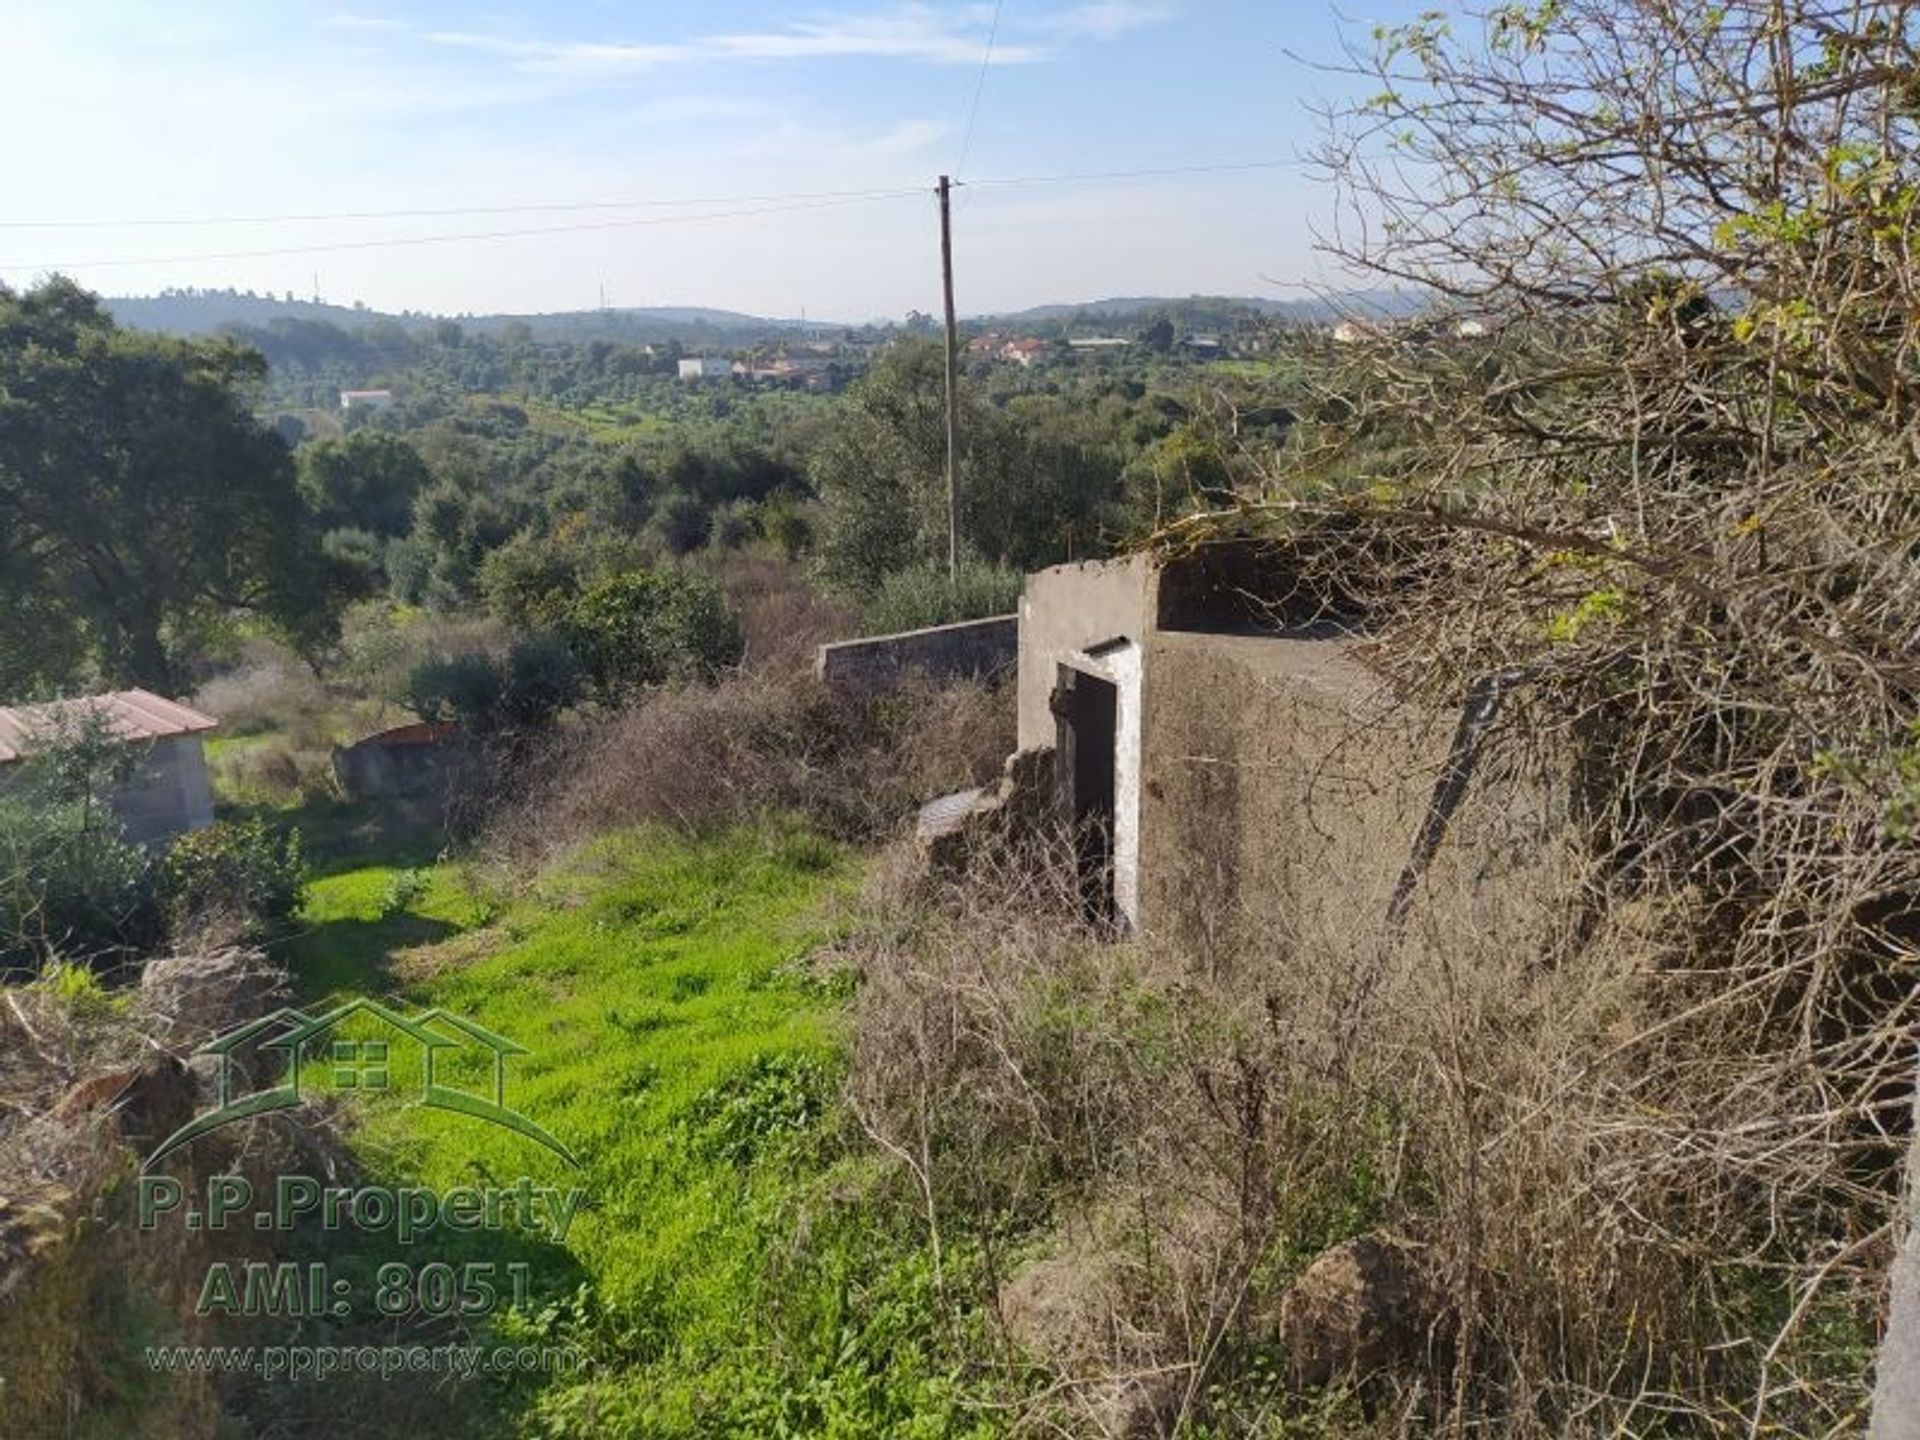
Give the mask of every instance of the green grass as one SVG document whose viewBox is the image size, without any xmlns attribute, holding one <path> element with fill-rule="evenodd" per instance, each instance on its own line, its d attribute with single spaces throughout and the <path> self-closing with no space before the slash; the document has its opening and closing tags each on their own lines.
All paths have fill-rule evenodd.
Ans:
<svg viewBox="0 0 1920 1440">
<path fill-rule="evenodd" d="M 527 1047 L 509 1071 L 506 1102 L 560 1138 L 582 1162 L 576 1170 L 523 1136 L 469 1117 L 413 1108 L 367 1105 L 354 1146 L 375 1176 L 440 1188 L 478 1183 L 582 1186 L 587 1198 L 562 1247 L 537 1236 L 466 1238 L 456 1259 L 526 1259 L 534 1268 L 536 1303 L 499 1321 L 499 1333 L 517 1343 L 576 1343 L 594 1360 L 589 1374 L 500 1399 L 498 1433 L 555 1436 L 950 1435 L 987 1433 L 962 1407 L 919 1234 L 906 1208 L 880 1202 L 878 1169 L 848 1137 L 839 1102 L 841 993 L 804 962 L 831 930 L 832 901 L 857 879 L 859 859 L 792 823 L 769 822 L 696 841 L 654 829 L 605 838 L 513 899 L 489 894 L 460 866 L 392 854 L 385 863 L 340 864 L 313 883 L 293 956 L 303 1001 L 372 993 L 407 1007 L 437 1004 Z"/>
</svg>

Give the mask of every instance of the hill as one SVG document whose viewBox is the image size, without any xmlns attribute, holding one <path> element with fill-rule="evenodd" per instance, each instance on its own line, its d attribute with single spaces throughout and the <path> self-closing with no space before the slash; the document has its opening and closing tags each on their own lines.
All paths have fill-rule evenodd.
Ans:
<svg viewBox="0 0 1920 1440">
<path fill-rule="evenodd" d="M 345 305 L 229 290 L 175 290 L 148 297 L 110 297 L 104 302 L 120 325 L 183 336 L 206 335 L 234 326 L 261 328 L 276 320 L 325 322 L 348 330 L 387 322 L 418 333 L 450 319 L 472 333 L 497 334 L 514 325 L 525 326 L 534 339 L 561 341 L 603 340 L 634 344 L 663 343 L 670 340 L 744 343 L 801 329 L 803 322 L 762 317 L 711 307 L 654 307 L 532 314 L 436 315 L 418 311 L 382 312 L 359 304 Z M 821 324 L 806 328 L 840 329 L 845 326 Z"/>
<path fill-rule="evenodd" d="M 835 332 L 853 328 L 842 323 L 765 317 L 713 307 L 671 306 L 523 314 L 501 313 L 442 316 L 419 311 L 383 312 L 358 304 L 344 305 L 235 290 L 170 290 L 150 297 L 110 297 L 104 302 L 121 325 L 183 336 L 211 334 L 230 327 L 264 328 L 276 320 L 323 322 L 351 330 L 377 324 L 395 324 L 410 332 L 421 332 L 450 319 L 472 334 L 498 335 L 511 327 L 524 327 L 530 338 L 549 341 L 742 345 L 789 336 L 802 329 Z M 1117 297 L 967 317 L 967 323 L 1072 329 L 1096 328 L 1163 312 L 1189 330 L 1229 329 L 1238 321 L 1256 316 L 1323 324 L 1352 313 L 1402 313 L 1417 307 L 1419 298 L 1404 291 L 1360 291 L 1298 300 L 1200 295 Z"/>
</svg>

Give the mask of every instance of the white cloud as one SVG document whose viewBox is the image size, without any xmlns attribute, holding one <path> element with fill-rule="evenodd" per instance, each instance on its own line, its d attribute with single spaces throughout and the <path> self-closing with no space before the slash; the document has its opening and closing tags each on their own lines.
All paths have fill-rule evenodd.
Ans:
<svg viewBox="0 0 1920 1440">
<path fill-rule="evenodd" d="M 532 41 L 465 31 L 431 31 L 421 37 L 431 44 L 497 55 L 515 61 L 520 68 L 536 72 L 608 73 L 650 68 L 695 59 L 689 46 L 592 42 L 562 42 Z"/>
<path fill-rule="evenodd" d="M 1096 0 L 1096 3 L 1078 4 L 1058 13 L 1038 17 L 1032 24 L 1039 30 L 1062 37 L 1085 37 L 1109 39 L 1125 32 L 1170 20 L 1176 12 L 1170 3 L 1154 3 L 1150 0 Z"/>
<path fill-rule="evenodd" d="M 352 12 L 335 12 L 325 16 L 322 23 L 331 28 L 345 30 L 389 33 L 402 31 L 407 28 L 403 22 L 393 18 Z"/>
<path fill-rule="evenodd" d="M 992 10 L 976 4 L 955 15 L 918 3 L 887 10 L 792 22 L 778 28 L 710 34 L 672 43 L 533 39 L 473 30 L 434 30 L 421 35 L 430 44 L 500 56 L 525 71 L 590 75 L 624 73 L 673 65 L 843 58 L 882 58 L 952 66 L 978 65 L 985 54 Z M 1035 39 L 1011 42 L 1003 29 L 992 55 L 995 64 L 1031 63 L 1049 58 L 1058 46 L 1073 39 L 1106 39 L 1171 17 L 1172 6 L 1150 0 L 1094 0 L 1023 21 L 1020 26 Z"/>
</svg>

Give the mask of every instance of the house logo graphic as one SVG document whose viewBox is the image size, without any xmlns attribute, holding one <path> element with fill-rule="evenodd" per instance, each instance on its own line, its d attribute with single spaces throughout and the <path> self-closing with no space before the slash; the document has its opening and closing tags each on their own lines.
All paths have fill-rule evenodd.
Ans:
<svg viewBox="0 0 1920 1440">
<path fill-rule="evenodd" d="M 358 997 L 316 1016 L 288 1006 L 214 1037 L 194 1053 L 218 1057 L 217 1105 L 168 1136 L 145 1161 L 145 1169 L 207 1132 L 251 1117 L 301 1106 L 303 1079 L 325 1069 L 335 1090 L 396 1093 L 394 1063 L 403 1047 L 418 1055 L 421 1083 L 418 1105 L 466 1115 L 501 1127 L 534 1141 L 575 1167 L 580 1162 L 555 1136 L 505 1104 L 505 1071 L 508 1058 L 528 1054 L 526 1049 L 470 1020 L 435 1007 L 408 1017 L 374 1000 Z M 483 1055 L 491 1077 L 490 1094 L 456 1087 L 436 1074 L 436 1056 Z M 355 1029 L 357 1037 L 374 1028 L 383 1038 L 349 1038 L 337 1032 L 349 1020 L 363 1020 Z M 278 1080 L 248 1089 L 252 1074 L 277 1069 Z"/>
</svg>

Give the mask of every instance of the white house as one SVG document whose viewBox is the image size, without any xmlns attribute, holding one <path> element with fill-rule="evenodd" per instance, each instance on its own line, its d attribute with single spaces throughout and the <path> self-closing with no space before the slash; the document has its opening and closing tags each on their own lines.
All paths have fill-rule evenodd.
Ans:
<svg viewBox="0 0 1920 1440">
<path fill-rule="evenodd" d="M 357 410 L 372 411 L 386 410 L 395 403 L 391 389 L 372 389 L 367 390 L 341 390 L 340 395 L 340 407 L 345 413 Z"/>
<path fill-rule="evenodd" d="M 683 381 L 692 381 L 728 378 L 732 373 L 732 363 L 725 358 L 707 357 L 681 358 L 678 363 L 678 378 Z"/>
<path fill-rule="evenodd" d="M 142 690 L 134 689 L 35 705 L 0 708 L 0 784 L 9 770 L 36 746 L 98 720 L 115 739 L 139 752 L 133 771 L 108 797 L 131 842 L 152 846 L 213 823 L 212 795 L 200 736 L 219 724 L 213 717 Z"/>
</svg>

